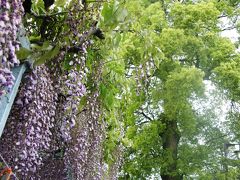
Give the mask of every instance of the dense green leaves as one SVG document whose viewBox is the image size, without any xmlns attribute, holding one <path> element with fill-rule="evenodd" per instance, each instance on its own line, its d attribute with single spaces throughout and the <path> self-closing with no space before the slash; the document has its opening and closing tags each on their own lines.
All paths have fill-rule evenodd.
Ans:
<svg viewBox="0 0 240 180">
<path fill-rule="evenodd" d="M 216 75 L 216 81 L 219 83 L 220 87 L 221 87 L 228 90 L 228 94 L 232 100 L 239 102 L 237 101 L 239 101 L 240 89 L 239 90 L 240 84 L 240 66 L 238 58 L 237 60 L 221 64 L 222 65 L 215 69 Z"/>
<path fill-rule="evenodd" d="M 102 12 L 101 17 L 101 22 L 107 30 L 112 30 L 118 26 L 118 24 L 124 21 L 127 15 L 127 11 L 124 7 L 124 6 L 123 2 L 122 4 L 118 1 L 111 1 L 108 3 L 104 3 Z"/>
<path fill-rule="evenodd" d="M 47 40 L 46 42 L 44 42 L 42 46 L 34 45 L 32 45 L 32 49 L 30 50 L 27 49 L 22 47 L 20 49 L 17 53 L 17 57 L 21 60 L 25 60 L 29 58 L 30 59 L 34 60 L 34 65 L 37 66 L 42 64 L 47 63 L 47 61 L 51 60 L 56 57 L 59 53 L 60 51 L 60 47 L 57 45 L 54 47 L 53 48 Z"/>
<path fill-rule="evenodd" d="M 28 49 L 22 47 L 18 50 L 20 51 L 16 51 L 18 52 L 16 53 L 19 60 L 25 60 L 26 59 L 31 55 L 32 51 Z"/>
<path fill-rule="evenodd" d="M 195 34 L 200 34 L 204 32 L 202 31 L 206 31 L 207 28 L 212 27 L 216 28 L 217 26 L 217 19 L 220 14 L 220 13 L 212 1 L 209 2 L 201 2 L 194 4 L 187 4 L 175 3 L 171 9 L 171 15 L 175 27 L 183 29 L 188 29 L 188 31 Z"/>
<path fill-rule="evenodd" d="M 35 58 L 34 64 L 35 66 L 40 65 L 46 63 L 47 63 L 47 61 L 51 60 L 59 54 L 60 48 L 58 45 L 54 47 L 45 47 L 45 45 L 43 45 L 41 54 L 37 55 L 40 57 L 35 57 L 34 60 Z"/>
<path fill-rule="evenodd" d="M 110 79 L 112 73 L 122 80 L 111 79 L 111 83 L 117 83 L 114 87 L 123 88 L 113 96 L 111 92 L 106 90 L 112 86 L 103 85 L 103 102 L 111 106 L 112 98 L 116 97 L 115 101 L 120 101 L 119 109 L 111 109 L 117 119 L 120 126 L 124 127 L 123 135 L 120 141 L 125 148 L 124 163 L 120 175 L 120 179 L 145 179 L 151 176 L 159 177 L 161 175 L 163 179 L 170 177 L 174 179 L 190 178 L 207 179 L 216 178 L 220 179 L 224 177 L 222 166 L 222 149 L 225 138 L 221 139 L 217 137 L 228 137 L 217 124 L 216 107 L 209 96 L 204 96 L 209 87 L 204 85 L 204 80 L 213 80 L 224 89 L 230 89 L 226 91 L 232 96 L 237 96 L 239 83 L 238 73 L 239 67 L 235 45 L 229 39 L 221 37 L 220 33 L 224 24 L 221 17 L 225 16 L 232 19 L 237 15 L 236 2 L 224 1 L 183 1 L 179 2 L 169 1 L 154 1 L 132 0 L 125 3 L 125 7 L 128 11 L 125 21 L 116 26 L 113 32 L 109 34 L 108 45 L 112 44 L 113 49 L 107 48 L 106 59 L 114 62 L 105 64 Z M 114 4 L 104 6 L 103 15 L 109 24 L 115 22 L 108 17 L 113 14 Z M 149 70 L 147 64 L 155 64 Z M 115 147 L 111 146 L 109 154 Z M 217 139 L 214 143 L 210 138 Z M 202 104 L 203 98 L 207 103 Z M 235 171 L 231 177 L 235 177 Z"/>
</svg>

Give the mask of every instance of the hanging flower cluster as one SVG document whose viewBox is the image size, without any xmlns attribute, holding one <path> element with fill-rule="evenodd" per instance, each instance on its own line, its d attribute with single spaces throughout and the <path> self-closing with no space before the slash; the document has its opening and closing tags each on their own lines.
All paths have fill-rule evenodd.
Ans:
<svg viewBox="0 0 240 180">
<path fill-rule="evenodd" d="M 88 155 L 88 160 L 86 164 L 85 172 L 84 177 L 85 179 L 89 179 L 98 180 L 103 179 L 104 172 L 103 169 L 103 161 L 102 163 L 103 155 L 103 143 L 105 136 L 104 131 L 105 133 L 105 124 L 103 120 L 101 122 L 101 107 L 99 101 L 99 87 L 101 80 L 100 81 L 102 74 L 102 63 L 101 61 L 97 61 L 96 65 L 95 63 L 95 68 L 97 68 L 93 72 L 90 77 L 92 78 L 93 85 L 96 90 L 90 95 L 87 101 L 88 119 L 88 121 L 86 122 L 89 133 L 90 138 L 88 150 L 89 150 Z"/>
<path fill-rule="evenodd" d="M 86 75 L 87 71 L 85 66 L 87 54 L 87 50 L 92 44 L 92 42 L 88 40 L 88 34 L 94 23 L 92 20 L 86 21 L 86 18 L 93 18 L 94 8 L 97 9 L 99 5 L 98 3 L 94 3 L 91 11 L 86 11 L 85 14 L 78 14 L 84 7 L 79 6 L 76 4 L 72 10 L 67 21 L 71 30 L 73 37 L 70 36 L 72 46 L 78 47 L 80 54 L 76 54 L 74 59 L 69 62 L 69 65 L 74 67 L 63 78 L 64 86 L 62 86 L 62 93 L 65 92 L 66 100 L 64 103 L 64 108 L 65 112 L 61 129 L 63 139 L 67 142 L 64 159 L 67 174 L 74 179 L 101 179 L 101 167 L 100 163 L 102 159 L 97 155 L 102 153 L 100 146 L 102 141 L 102 128 L 98 121 L 100 112 L 97 99 L 98 97 L 98 93 L 88 92 L 83 93 L 88 97 L 87 104 L 84 111 L 79 113 L 77 106 L 79 106 L 80 102 L 79 100 L 85 89 L 82 83 L 87 80 Z M 89 30 L 81 29 L 84 31 L 78 31 L 83 27 L 82 24 L 86 22 L 91 22 L 84 25 Z M 98 74 L 97 78 L 101 78 L 101 74 Z M 72 17 L 78 17 L 78 19 L 72 19 Z M 94 79 L 92 83 L 97 83 Z"/>
<path fill-rule="evenodd" d="M 103 168 L 102 160 L 103 158 L 103 148 L 102 144 L 104 140 L 105 123 L 104 125 L 104 123 L 99 120 L 101 120 L 100 115 L 100 106 L 98 100 L 98 96 L 99 96 L 98 92 L 96 92 L 89 98 L 88 103 L 89 113 L 88 126 L 90 138 L 89 154 L 88 159 L 86 172 L 85 178 L 88 179 L 98 180 L 103 179 L 103 173 L 104 175 Z"/>
<path fill-rule="evenodd" d="M 118 179 L 118 175 L 120 171 L 123 161 L 123 157 L 124 149 L 123 145 L 119 144 L 121 145 L 119 145 L 114 149 L 113 154 L 113 155 L 115 159 L 113 163 L 109 168 L 109 169 L 106 169 L 106 171 L 108 170 L 108 176 L 107 174 L 108 178 L 106 179 L 116 180 Z"/>
<path fill-rule="evenodd" d="M 101 66 L 93 63 L 94 73 L 90 75 L 91 79 L 88 79 L 88 70 L 86 66 L 86 62 L 88 50 L 93 44 L 89 37 L 89 33 L 96 22 L 92 19 L 96 14 L 96 10 L 100 9 L 100 3 L 93 3 L 86 12 L 84 6 L 79 6 L 81 0 L 71 7 L 65 22 L 64 30 L 58 34 L 58 38 L 62 40 L 63 48 L 56 59 L 45 65 L 38 67 L 31 72 L 27 74 L 19 92 L 6 127 L 0 142 L 0 150 L 7 159 L 8 162 L 22 179 L 30 178 L 33 179 L 61 179 L 70 178 L 79 180 L 84 179 L 102 179 L 103 175 L 102 154 L 102 143 L 104 139 L 104 123 L 100 122 L 100 117 L 101 111 L 98 99 L 100 95 L 98 91 L 101 74 Z M 86 103 L 83 109 L 79 109 L 83 96 L 86 96 Z M 87 90 L 86 84 L 89 80 L 94 86 L 93 90 Z M 66 35 L 69 39 L 64 43 Z M 10 139 L 12 144 L 7 144 Z"/>
<path fill-rule="evenodd" d="M 147 91 L 146 86 L 148 86 L 149 82 L 149 80 L 153 71 L 154 68 L 155 70 L 155 66 L 154 61 L 155 60 L 151 59 L 150 60 L 143 64 L 140 64 L 140 65 L 136 67 L 136 75 L 135 79 L 137 84 L 137 88 L 136 90 L 137 94 L 140 94 L 140 91 Z"/>
<path fill-rule="evenodd" d="M 49 73 L 46 67 L 44 65 L 38 67 L 25 77 L 24 82 L 19 93 L 9 118 L 7 126 L 1 138 L 0 148 L 0 152 L 4 155 L 11 164 L 20 177 L 34 177 L 34 174 L 37 170 L 42 164 L 42 159 L 46 151 L 50 149 L 52 134 L 51 130 L 54 126 L 54 121 L 56 106 L 56 94 L 53 88 L 52 82 L 49 77 Z M 6 149 L 4 145 L 8 144 L 9 139 L 11 139 L 11 149 Z M 10 159 L 14 156 L 15 155 L 14 159 Z"/>
<path fill-rule="evenodd" d="M 70 134 L 71 130 L 76 124 L 77 119 L 78 108 L 80 104 L 81 98 L 85 95 L 86 91 L 86 87 L 85 86 L 82 82 L 86 81 L 86 74 L 84 71 L 86 57 L 86 53 L 82 53 L 79 57 L 77 54 L 74 54 L 74 59 L 69 62 L 71 63 L 69 63 L 72 67 L 72 69 L 71 69 L 64 74 L 61 78 L 60 82 L 62 82 L 61 89 L 60 87 L 61 92 L 60 93 L 64 95 L 65 99 L 62 105 L 62 110 L 63 116 L 61 128 L 61 132 L 62 138 L 66 141 L 64 142 L 68 142 L 72 139 Z"/>
<path fill-rule="evenodd" d="M 78 119 L 77 123 L 71 132 L 71 140 L 66 149 L 65 154 L 64 160 L 67 168 L 68 173 L 72 175 L 73 179 L 101 179 L 103 172 L 102 167 L 101 161 L 102 163 L 102 153 L 103 131 L 103 125 L 99 123 L 99 117 L 100 113 L 97 114 L 92 112 L 92 107 L 93 107 L 99 111 L 99 107 L 97 101 L 96 102 L 97 97 L 95 93 L 91 95 L 88 101 L 92 101 L 91 103 L 93 106 L 87 105 L 86 110 L 80 113 L 77 118 Z M 94 117 L 91 115 L 94 114 Z"/>
<path fill-rule="evenodd" d="M 12 88 L 14 78 L 11 72 L 10 73 L 10 68 L 11 68 L 19 64 L 19 62 L 16 56 L 16 52 L 19 48 L 19 44 L 17 41 L 17 34 L 19 30 L 22 18 L 23 13 L 23 9 L 21 0 L 1 0 L 0 3 L 1 10 L 0 11 L 0 97 L 3 95 Z"/>
</svg>

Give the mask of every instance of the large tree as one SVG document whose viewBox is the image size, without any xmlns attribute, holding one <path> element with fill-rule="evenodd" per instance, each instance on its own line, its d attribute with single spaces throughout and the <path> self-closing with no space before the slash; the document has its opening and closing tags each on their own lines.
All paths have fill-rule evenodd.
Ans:
<svg viewBox="0 0 240 180">
<path fill-rule="evenodd" d="M 122 178 L 146 178 L 154 174 L 160 175 L 165 180 L 178 180 L 191 175 L 200 176 L 221 177 L 221 166 L 222 148 L 226 134 L 214 123 L 213 112 L 215 107 L 209 108 L 207 104 L 195 106 L 204 96 L 205 86 L 203 81 L 212 81 L 220 71 L 223 63 L 234 62 L 238 56 L 235 45 L 227 38 L 221 36 L 222 31 L 236 27 L 238 12 L 237 8 L 239 5 L 237 1 L 158 1 L 130 0 L 124 5 L 128 11 L 128 15 L 124 22 L 115 28 L 111 37 L 117 37 L 122 40 L 109 56 L 114 60 L 124 63 L 128 78 L 134 77 L 137 81 L 136 91 L 139 98 L 134 110 L 134 117 L 124 120 L 124 126 L 126 133 L 122 140 L 126 148 L 125 161 L 121 174 Z M 230 25 L 226 27 L 226 20 Z M 217 140 L 212 140 L 213 136 Z"/>
</svg>

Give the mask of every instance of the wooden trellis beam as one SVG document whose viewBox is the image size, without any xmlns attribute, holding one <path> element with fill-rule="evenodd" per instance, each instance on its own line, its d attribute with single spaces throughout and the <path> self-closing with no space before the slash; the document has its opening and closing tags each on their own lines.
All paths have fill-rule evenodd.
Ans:
<svg viewBox="0 0 240 180">
<path fill-rule="evenodd" d="M 2 97 L 1 96 L 0 103 L 0 139 L 2 134 L 8 118 L 10 112 L 19 88 L 23 75 L 27 68 L 27 67 L 25 63 L 13 68 L 12 70 L 13 76 L 14 74 L 15 79 L 13 87 L 10 92 Z M 22 26 L 20 33 L 19 31 L 19 35 L 18 39 L 20 42 L 22 47 L 27 48 L 25 49 L 30 49 L 30 44 L 28 40 L 25 36 L 25 31 L 23 27 Z"/>
</svg>

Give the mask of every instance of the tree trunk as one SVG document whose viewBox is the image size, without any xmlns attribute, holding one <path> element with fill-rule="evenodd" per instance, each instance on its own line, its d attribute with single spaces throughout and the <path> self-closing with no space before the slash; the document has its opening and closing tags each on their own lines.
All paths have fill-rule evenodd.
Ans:
<svg viewBox="0 0 240 180">
<path fill-rule="evenodd" d="M 162 180 L 182 180 L 183 178 L 183 176 L 178 172 L 177 165 L 177 164 L 178 144 L 180 139 L 180 136 L 177 125 L 177 122 L 173 120 L 172 121 L 168 120 L 165 121 L 166 125 L 166 128 L 162 136 L 163 145 L 162 145 L 164 152 L 166 152 L 167 153 L 164 158 L 166 158 L 164 160 L 167 164 L 165 168 L 162 169 L 161 174 Z"/>
</svg>

